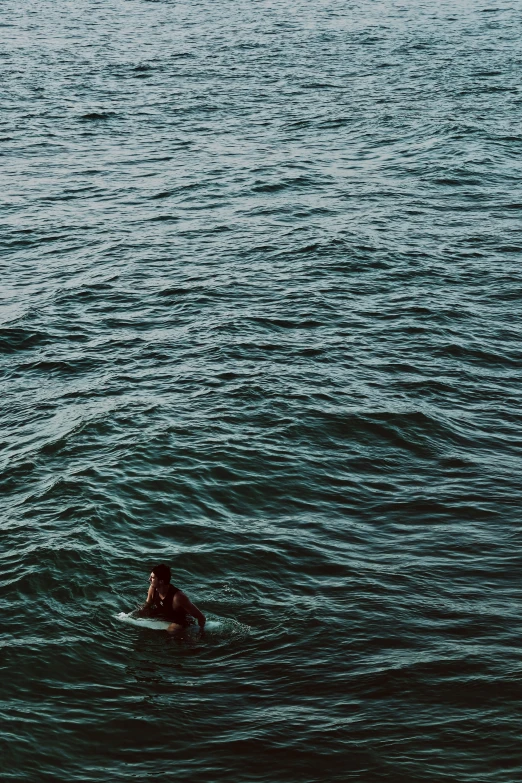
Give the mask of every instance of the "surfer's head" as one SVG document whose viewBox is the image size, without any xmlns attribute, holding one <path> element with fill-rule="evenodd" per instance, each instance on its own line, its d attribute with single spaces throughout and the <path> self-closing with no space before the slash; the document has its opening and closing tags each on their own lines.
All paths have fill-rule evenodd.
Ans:
<svg viewBox="0 0 522 783">
<path fill-rule="evenodd" d="M 159 564 L 161 565 L 154 566 L 151 573 L 150 582 L 155 577 L 158 582 L 162 582 L 165 584 L 170 584 L 171 575 L 170 568 L 164 564 Z"/>
</svg>

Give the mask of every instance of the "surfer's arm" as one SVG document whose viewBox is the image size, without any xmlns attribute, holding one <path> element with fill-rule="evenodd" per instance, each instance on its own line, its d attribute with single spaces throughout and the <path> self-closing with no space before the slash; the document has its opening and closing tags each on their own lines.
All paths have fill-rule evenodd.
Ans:
<svg viewBox="0 0 522 783">
<path fill-rule="evenodd" d="M 178 591 L 173 598 L 173 608 L 182 607 L 192 616 L 196 619 L 201 629 L 205 626 L 206 618 L 202 613 L 190 600 L 182 591 Z"/>
<path fill-rule="evenodd" d="M 154 591 L 154 587 L 150 586 L 148 592 L 146 602 L 139 607 L 138 612 L 139 615 L 145 615 L 149 613 L 151 609 Z"/>
</svg>

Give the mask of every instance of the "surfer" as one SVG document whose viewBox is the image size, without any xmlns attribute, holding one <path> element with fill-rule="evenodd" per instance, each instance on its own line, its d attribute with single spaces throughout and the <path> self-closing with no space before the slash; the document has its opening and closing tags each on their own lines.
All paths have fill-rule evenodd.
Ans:
<svg viewBox="0 0 522 783">
<path fill-rule="evenodd" d="M 153 568 L 149 578 L 150 585 L 145 603 L 138 611 L 139 616 L 157 617 L 169 621 L 168 631 L 173 632 L 187 627 L 190 623 L 189 617 L 195 617 L 202 631 L 207 620 L 202 613 L 181 590 L 170 583 L 171 575 L 170 567 L 162 563 Z"/>
</svg>

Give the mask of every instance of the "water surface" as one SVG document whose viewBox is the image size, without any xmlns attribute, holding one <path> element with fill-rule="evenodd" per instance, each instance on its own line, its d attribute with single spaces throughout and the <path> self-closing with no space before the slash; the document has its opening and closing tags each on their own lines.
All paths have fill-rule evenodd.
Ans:
<svg viewBox="0 0 522 783">
<path fill-rule="evenodd" d="M 4 0 L 2 11 L 0 148 L 2 295 L 0 305 L 2 546 L 0 550 L 2 777 L 6 782 L 176 780 L 215 783 L 304 783 L 353 780 L 359 783 L 514 783 L 521 779 L 520 532 L 521 419 L 521 20 L 519 3 L 457 2 L 192 2 Z M 117 617 L 144 599 L 151 567 L 162 560 L 212 623 L 205 637 L 172 638 L 165 631 L 122 623 Z"/>
</svg>

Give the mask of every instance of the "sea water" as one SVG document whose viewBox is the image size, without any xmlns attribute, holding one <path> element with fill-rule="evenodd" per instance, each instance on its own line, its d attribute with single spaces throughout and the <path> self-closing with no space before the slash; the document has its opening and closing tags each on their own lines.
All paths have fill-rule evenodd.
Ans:
<svg viewBox="0 0 522 783">
<path fill-rule="evenodd" d="M 377 783 L 515 783 L 521 780 L 521 411 L 521 6 L 518 2 L 370 0 L 220 2 L 172 0 L 4 0 L 0 9 L 1 388 L 0 707 L 0 778 L 8 783 L 168 781 L 218 783 Z M 162 561 L 172 566 L 173 580 L 209 618 L 208 632 L 176 635 L 119 621 L 146 598 L 150 569 Z"/>
</svg>

